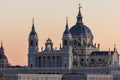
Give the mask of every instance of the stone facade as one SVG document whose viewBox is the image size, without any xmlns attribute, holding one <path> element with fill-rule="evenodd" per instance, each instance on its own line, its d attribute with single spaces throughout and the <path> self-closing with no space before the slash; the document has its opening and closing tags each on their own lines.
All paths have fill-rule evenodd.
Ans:
<svg viewBox="0 0 120 80">
<path fill-rule="evenodd" d="M 61 80 L 62 76 L 61 74 L 18 74 L 18 79 L 16 80 Z"/>
</svg>

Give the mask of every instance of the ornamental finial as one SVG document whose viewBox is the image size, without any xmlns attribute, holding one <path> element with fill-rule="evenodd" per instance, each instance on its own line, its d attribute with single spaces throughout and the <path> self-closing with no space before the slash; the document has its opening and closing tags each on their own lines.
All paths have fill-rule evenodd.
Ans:
<svg viewBox="0 0 120 80">
<path fill-rule="evenodd" d="M 68 17 L 66 17 L 66 24 L 68 24 Z"/>
<path fill-rule="evenodd" d="M 82 9 L 80 2 L 79 4 L 79 11 L 80 9 L 81 7 Z"/>
<path fill-rule="evenodd" d="M 116 44 L 114 44 L 114 48 L 116 48 Z"/>
<path fill-rule="evenodd" d="M 32 22 L 34 25 L 34 19 L 33 17 Z"/>
</svg>

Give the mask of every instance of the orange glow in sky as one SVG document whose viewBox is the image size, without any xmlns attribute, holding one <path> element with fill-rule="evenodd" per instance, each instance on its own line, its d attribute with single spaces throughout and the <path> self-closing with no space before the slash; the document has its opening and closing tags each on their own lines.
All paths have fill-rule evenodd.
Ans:
<svg viewBox="0 0 120 80">
<path fill-rule="evenodd" d="M 81 3 L 82 7 L 81 11 L 83 16 L 83 20 L 84 24 L 88 26 L 91 30 L 94 36 L 94 43 L 100 43 L 101 47 L 101 50 L 109 50 L 109 47 L 112 51 L 115 43 L 119 53 L 120 51 L 120 4 L 119 6 L 120 0 L 0 0 L 0 40 L 4 41 L 3 42 L 3 45 L 5 49 L 5 54 L 7 55 L 9 62 L 13 65 L 27 65 L 28 44 L 28 40 L 29 34 L 31 30 L 32 24 L 32 19 L 34 16 L 35 20 L 35 28 L 39 38 L 39 49 L 41 49 L 41 47 L 45 47 L 44 44 L 49 37 L 51 38 L 54 44 L 54 47 L 58 47 L 59 49 L 59 44 L 61 43 L 62 37 L 63 32 L 65 28 L 65 18 L 68 17 L 69 21 L 69 27 L 72 27 L 76 22 L 76 18 L 78 11 L 78 4 Z"/>
</svg>

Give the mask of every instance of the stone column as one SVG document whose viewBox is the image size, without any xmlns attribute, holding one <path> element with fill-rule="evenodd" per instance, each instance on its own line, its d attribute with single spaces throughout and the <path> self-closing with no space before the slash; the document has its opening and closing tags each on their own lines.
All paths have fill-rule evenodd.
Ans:
<svg viewBox="0 0 120 80">
<path fill-rule="evenodd" d="M 36 58 L 36 66 L 37 68 L 38 59 L 37 55 Z"/>
<path fill-rule="evenodd" d="M 47 68 L 47 60 L 48 60 L 46 55 L 45 58 L 45 68 Z"/>
<path fill-rule="evenodd" d="M 57 63 L 56 60 L 56 55 L 55 57 L 55 69 L 57 65 L 56 64 Z"/>
<path fill-rule="evenodd" d="M 52 69 L 52 64 L 53 64 L 52 60 L 52 56 L 50 56 L 51 60 L 51 66 L 50 66 Z"/>
</svg>

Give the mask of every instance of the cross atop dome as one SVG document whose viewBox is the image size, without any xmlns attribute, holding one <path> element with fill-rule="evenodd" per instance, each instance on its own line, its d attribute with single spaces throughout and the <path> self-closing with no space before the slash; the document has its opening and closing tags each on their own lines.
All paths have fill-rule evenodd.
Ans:
<svg viewBox="0 0 120 80">
<path fill-rule="evenodd" d="M 79 2 L 79 11 L 82 7 L 80 3 Z"/>
<path fill-rule="evenodd" d="M 81 10 L 80 11 L 81 7 L 82 9 L 81 4 L 79 4 L 79 10 L 77 18 L 77 23 L 82 23 L 82 19 Z"/>
</svg>

